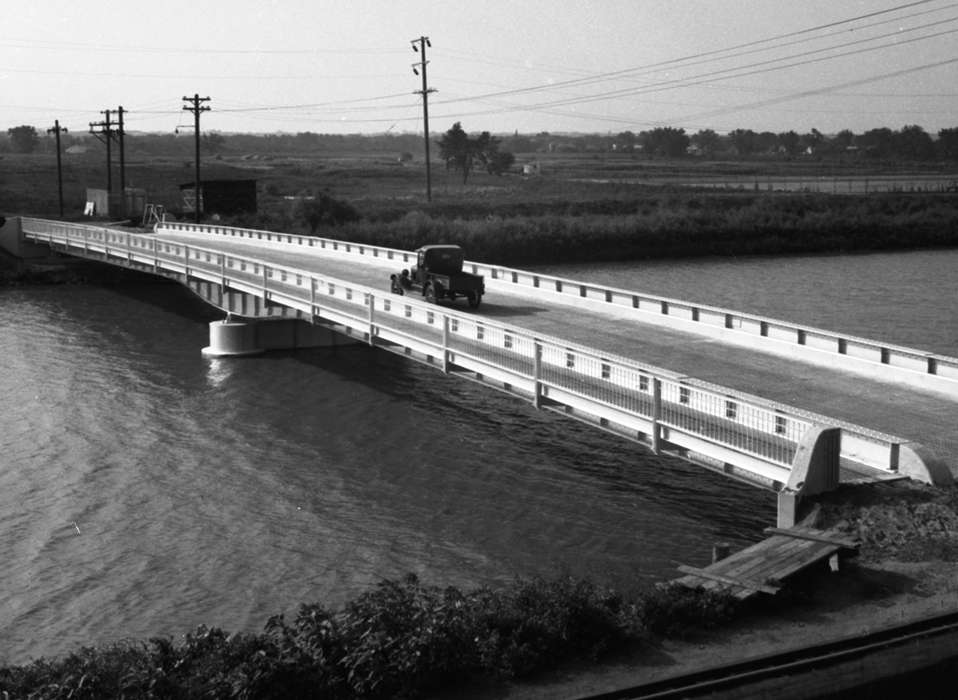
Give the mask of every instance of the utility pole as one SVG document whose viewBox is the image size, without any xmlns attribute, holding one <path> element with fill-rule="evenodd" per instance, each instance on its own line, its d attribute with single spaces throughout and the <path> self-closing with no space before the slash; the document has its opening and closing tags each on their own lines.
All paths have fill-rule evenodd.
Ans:
<svg viewBox="0 0 958 700">
<path fill-rule="evenodd" d="M 68 128 L 59 126 L 59 121 L 55 119 L 55 126 L 47 130 L 47 133 L 55 133 L 56 143 L 57 166 L 58 182 L 59 216 L 62 219 L 64 215 L 63 198 L 62 166 L 61 157 L 61 151 L 60 136 L 61 132 L 68 133 Z"/>
<path fill-rule="evenodd" d="M 123 107 L 119 106 L 117 110 L 118 118 L 117 131 L 119 146 L 120 168 L 120 190 L 125 202 L 125 190 L 126 186 L 125 171 L 124 133 L 124 125 L 123 116 L 125 111 Z"/>
<path fill-rule="evenodd" d="M 105 115 L 105 120 L 100 122 L 90 123 L 90 133 L 106 144 L 107 170 L 107 189 L 108 195 L 112 194 L 112 159 L 111 155 L 112 125 L 110 120 L 111 110 L 105 110 L 100 113 Z M 93 129 L 100 129 L 99 133 Z M 101 139 L 99 134 L 104 135 Z"/>
<path fill-rule="evenodd" d="M 201 105 L 201 103 L 210 101 L 209 97 L 200 98 L 197 92 L 193 97 L 183 97 L 182 100 L 192 105 L 184 105 L 182 109 L 193 113 L 194 117 L 195 149 L 195 174 L 194 201 L 195 222 L 200 223 L 200 212 L 202 197 L 200 174 L 200 116 L 201 112 L 211 110 L 209 106 Z"/>
<path fill-rule="evenodd" d="M 411 40 L 412 49 L 421 54 L 421 61 L 413 64 L 413 72 L 418 75 L 421 68 L 422 86 L 421 91 L 417 91 L 413 94 L 421 94 L 423 101 L 424 127 L 426 174 L 427 186 L 427 201 L 431 201 L 431 171 L 428 114 L 428 94 L 437 91 L 427 87 L 427 70 L 426 47 L 432 47 L 428 37 L 421 36 L 417 39 Z"/>
</svg>

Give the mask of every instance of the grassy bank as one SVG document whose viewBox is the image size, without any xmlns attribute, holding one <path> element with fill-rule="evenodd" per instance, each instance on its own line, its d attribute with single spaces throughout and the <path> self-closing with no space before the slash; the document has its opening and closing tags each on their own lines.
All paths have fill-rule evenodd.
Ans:
<svg viewBox="0 0 958 700">
<path fill-rule="evenodd" d="M 259 634 L 230 634 L 221 629 L 201 627 L 178 640 L 156 638 L 83 648 L 64 657 L 0 668 L 0 696 L 50 698 L 151 697 L 158 698 L 387 698 L 424 696 L 468 689 L 488 698 L 519 681 L 550 680 L 548 672 L 571 667 L 584 669 L 597 660 L 629 661 L 633 684 L 644 664 L 653 663 L 662 648 L 691 640 L 698 650 L 716 642 L 719 660 L 739 659 L 742 650 L 721 650 L 721 639 L 735 629 L 740 633 L 778 621 L 779 636 L 789 637 L 788 625 L 803 608 L 828 599 L 830 608 L 864 601 L 887 607 L 898 593 L 924 589 L 927 583 L 892 574 L 897 563 L 923 559 L 925 575 L 951 571 L 958 560 L 958 488 L 938 489 L 908 482 L 892 482 L 864 487 L 847 487 L 820 498 L 818 526 L 836 529 L 862 541 L 858 564 L 845 566 L 840 574 L 810 572 L 775 599 L 740 606 L 727 596 L 676 587 L 658 587 L 628 595 L 584 580 L 565 577 L 520 581 L 501 589 L 480 588 L 470 591 L 426 585 L 414 576 L 386 581 L 335 611 L 314 603 L 301 606 L 294 618 L 273 617 Z M 751 653 L 768 653 L 767 645 Z"/>
<path fill-rule="evenodd" d="M 269 620 L 261 634 L 229 634 L 218 628 L 199 628 L 179 643 L 163 638 L 84 648 L 61 659 L 41 659 L 26 665 L 0 669 L 0 692 L 15 697 L 70 698 L 135 697 L 178 698 L 380 698 L 413 697 L 444 688 L 479 687 L 526 677 L 573 662 L 591 661 L 631 649 L 658 637 L 679 637 L 723 623 L 732 617 L 735 607 L 729 597 L 681 588 L 654 589 L 630 598 L 583 580 L 564 578 L 518 582 L 504 590 L 479 589 L 469 592 L 425 585 L 412 575 L 401 580 L 387 581 L 334 612 L 315 604 L 302 606 L 292 621 L 279 616 Z"/>
</svg>

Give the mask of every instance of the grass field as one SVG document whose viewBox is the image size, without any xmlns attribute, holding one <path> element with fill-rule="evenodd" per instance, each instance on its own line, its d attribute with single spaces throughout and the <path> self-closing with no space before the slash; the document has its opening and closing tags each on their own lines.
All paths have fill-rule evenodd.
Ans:
<svg viewBox="0 0 958 700">
<path fill-rule="evenodd" d="M 426 198 L 426 172 L 423 162 L 400 162 L 396 153 L 347 152 L 327 154 L 272 153 L 254 154 L 226 153 L 201 160 L 202 179 L 256 179 L 258 212 L 222 219 L 234 225 L 299 233 L 311 232 L 301 207 L 311 196 L 326 195 L 354 207 L 361 220 L 315 231 L 319 235 L 407 248 L 441 240 L 467 245 L 471 258 L 508 264 L 637 258 L 823 252 L 842 250 L 913 248 L 958 245 L 958 193 L 948 190 L 958 178 L 958 167 L 940 163 L 899 165 L 834 160 L 707 161 L 646 159 L 613 153 L 552 153 L 518 154 L 517 163 L 537 163 L 539 175 L 471 173 L 468 181 L 436 162 L 431 169 L 431 202 Z M 58 217 L 56 158 L 50 154 L 3 154 L 0 160 L 0 213 Z M 146 190 L 148 202 L 161 204 L 174 215 L 183 209 L 178 185 L 193 181 L 195 164 L 188 156 L 150 156 L 134 150 L 126 156 L 126 185 Z M 95 150 L 63 158 L 64 219 L 82 220 L 87 187 L 106 189 L 105 155 Z M 119 167 L 113 162 L 113 187 L 119 189 Z M 860 186 L 871 181 L 871 192 Z"/>
</svg>

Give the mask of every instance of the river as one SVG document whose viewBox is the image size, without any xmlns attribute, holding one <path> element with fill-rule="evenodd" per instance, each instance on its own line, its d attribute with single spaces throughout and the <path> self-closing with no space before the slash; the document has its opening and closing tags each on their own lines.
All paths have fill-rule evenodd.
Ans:
<svg viewBox="0 0 958 700">
<path fill-rule="evenodd" d="M 161 635 L 177 638 L 202 623 L 232 631 L 260 631 L 269 616 L 315 601 L 335 608 L 384 579 L 414 571 L 425 583 L 468 587 L 504 585 L 518 576 L 578 574 L 628 590 L 675 574 L 678 563 L 705 564 L 716 541 L 738 547 L 761 538 L 761 529 L 774 521 L 774 496 L 681 462 L 653 457 L 641 448 L 391 354 L 357 346 L 237 359 L 205 359 L 209 320 L 220 317 L 175 284 L 148 284 L 119 288 L 83 286 L 0 289 L 0 552 L 0 663 L 23 663 L 38 656 L 62 655 L 82 645 Z M 642 263 L 549 269 L 557 274 L 789 319 L 954 355 L 958 346 L 958 250 L 927 253 Z"/>
</svg>

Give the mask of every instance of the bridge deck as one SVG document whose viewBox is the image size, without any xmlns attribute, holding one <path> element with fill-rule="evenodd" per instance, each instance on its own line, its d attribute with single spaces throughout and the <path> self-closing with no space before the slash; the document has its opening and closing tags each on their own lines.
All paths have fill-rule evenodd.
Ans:
<svg viewBox="0 0 958 700">
<path fill-rule="evenodd" d="M 707 590 L 727 590 L 731 595 L 743 600 L 761 593 L 772 595 L 777 593 L 786 579 L 826 559 L 842 554 L 857 554 L 858 543 L 847 539 L 836 532 L 819 530 L 802 526 L 787 529 L 768 528 L 769 538 L 718 561 L 702 569 L 681 565 L 678 569 L 686 575 L 673 582 L 690 587 L 701 587 Z"/>
<path fill-rule="evenodd" d="M 586 310 L 526 292 L 507 291 L 487 282 L 487 294 L 477 314 L 492 320 L 570 341 L 753 395 L 901 437 L 922 444 L 958 473 L 958 402 L 948 396 L 866 378 L 853 373 L 826 368 L 723 342 L 690 333 L 613 316 L 603 312 Z M 272 249 L 239 240 L 228 240 L 203 234 L 163 233 L 162 238 L 198 243 L 234 254 L 252 254 L 282 264 L 323 273 L 389 292 L 389 276 L 401 263 L 382 260 L 383 266 L 318 256 L 300 248 Z M 857 482 L 880 477 L 874 471 L 843 464 L 842 481 Z"/>
</svg>

